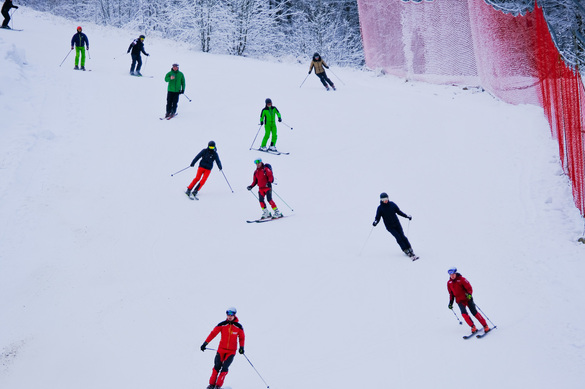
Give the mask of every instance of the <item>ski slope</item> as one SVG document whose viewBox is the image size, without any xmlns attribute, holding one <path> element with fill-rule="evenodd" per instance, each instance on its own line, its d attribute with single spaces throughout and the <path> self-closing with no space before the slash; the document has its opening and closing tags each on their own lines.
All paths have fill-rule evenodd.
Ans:
<svg viewBox="0 0 585 389">
<path fill-rule="evenodd" d="M 127 46 L 143 31 L 125 31 L 82 23 L 90 42 L 89 72 L 73 71 L 73 53 L 59 66 L 70 49 L 70 40 L 78 23 L 20 7 L 13 21 L 22 32 L 0 31 L 0 383 L 1 389 L 206 388 L 215 355 L 198 348 L 229 306 L 235 306 L 246 333 L 246 354 L 271 389 L 380 387 L 391 388 L 582 388 L 585 380 L 584 246 L 575 241 L 583 234 L 583 221 L 572 202 L 570 186 L 560 167 L 557 149 L 541 109 L 533 106 L 511 106 L 477 91 L 448 86 L 426 85 L 333 66 L 329 74 L 339 90 L 327 93 L 313 74 L 300 89 L 310 63 L 292 64 L 200 53 L 187 45 L 146 35 L 143 74 L 155 78 L 130 78 Z M 483 339 L 460 339 L 470 330 L 448 311 L 447 269 L 454 265 L 473 284 L 475 302 L 499 329 Z M 288 218 L 270 223 L 246 224 L 262 212 L 248 190 L 257 156 L 272 164 L 277 179 L 275 202 Z M 371 227 L 382 190 L 414 220 L 400 219 L 420 260 L 411 263 L 382 225 Z M 273 156 L 249 150 L 258 129 L 258 118 L 266 97 L 270 97 L 291 129 L 280 123 L 277 147 L 291 155 Z M 216 167 L 195 201 L 189 201 L 183 193 L 197 171 L 193 168 L 176 175 L 212 138 L 216 143 L 228 183 Z M 185 75 L 187 99 L 180 98 L 178 118 L 161 122 L 166 100 L 165 74 L 176 61 Z M 246 359 L 237 354 L 224 387 L 247 389 L 266 387 Z"/>
</svg>

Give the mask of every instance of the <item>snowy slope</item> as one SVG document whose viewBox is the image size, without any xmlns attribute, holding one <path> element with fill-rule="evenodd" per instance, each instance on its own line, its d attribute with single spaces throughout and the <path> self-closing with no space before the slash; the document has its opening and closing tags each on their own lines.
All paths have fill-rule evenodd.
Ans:
<svg viewBox="0 0 585 389">
<path fill-rule="evenodd" d="M 198 348 L 228 306 L 236 306 L 247 336 L 246 354 L 271 388 L 331 387 L 446 388 L 462 384 L 480 388 L 581 388 L 585 381 L 584 246 L 576 243 L 584 224 L 573 204 L 567 178 L 561 174 L 557 149 L 540 108 L 507 105 L 485 94 L 452 87 L 417 84 L 333 66 L 338 92 L 325 92 L 313 74 L 299 89 L 309 64 L 280 64 L 190 51 L 187 46 L 148 36 L 145 42 L 149 57 L 142 72 L 155 78 L 130 78 L 128 44 L 140 33 L 83 25 L 90 42 L 89 72 L 73 72 L 73 54 L 60 67 L 78 23 L 20 8 L 13 21 L 22 32 L 0 31 L 0 321 L 0 388 L 204 388 L 211 371 L 213 355 Z M 454 265 L 473 283 L 476 303 L 499 328 L 484 339 L 461 340 L 468 328 L 459 325 L 448 308 L 447 269 Z M 258 155 L 273 165 L 277 180 L 275 201 L 289 218 L 256 226 L 244 222 L 261 214 L 256 200 L 247 191 Z M 403 223 L 420 261 L 413 263 L 404 256 L 383 226 L 371 226 L 382 190 L 414 219 Z M 265 98 L 270 96 L 293 131 L 280 124 L 278 148 L 292 153 L 288 156 L 270 156 L 249 150 Z M 234 194 L 216 167 L 196 202 L 188 201 L 183 192 L 196 173 L 192 168 L 175 176 L 213 138 Z M 166 85 L 162 77 L 176 61 L 186 76 L 188 101 L 181 96 L 178 118 L 168 121 L 157 120 L 164 112 Z M 265 386 L 245 358 L 237 355 L 225 385 L 237 389 Z"/>
</svg>

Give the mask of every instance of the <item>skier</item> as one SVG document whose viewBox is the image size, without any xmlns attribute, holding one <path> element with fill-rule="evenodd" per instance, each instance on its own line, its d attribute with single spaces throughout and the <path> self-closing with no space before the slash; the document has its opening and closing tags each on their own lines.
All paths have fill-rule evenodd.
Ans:
<svg viewBox="0 0 585 389">
<path fill-rule="evenodd" d="M 396 215 L 412 220 L 412 216 L 404 214 L 395 203 L 390 201 L 387 193 L 384 192 L 380 194 L 380 204 L 377 209 L 375 220 L 372 225 L 376 227 L 382 217 L 386 228 L 395 238 L 403 252 L 414 260 L 419 258 L 414 253 L 410 244 L 407 238 L 404 234 L 402 227 Z"/>
<path fill-rule="evenodd" d="M 264 124 L 265 128 L 265 135 L 263 139 L 261 144 L 260 151 L 277 151 L 276 147 L 275 147 L 277 139 L 277 127 L 275 121 L 278 115 L 278 121 L 282 123 L 282 118 L 280 112 L 276 107 L 272 105 L 272 101 L 269 97 L 265 101 L 265 106 L 262 110 L 260 116 L 260 125 Z M 272 136 L 270 145 L 268 149 L 266 147 L 268 140 Z"/>
<path fill-rule="evenodd" d="M 133 52 L 131 53 L 132 61 L 130 71 L 130 75 L 142 76 L 140 70 L 142 65 L 141 52 L 147 56 L 149 56 L 149 54 L 145 52 L 144 47 L 144 43 L 145 35 L 140 35 L 139 38 L 135 39 L 130 45 L 127 51 L 129 54 L 131 50 Z M 136 71 L 134 70 L 136 66 Z"/>
<path fill-rule="evenodd" d="M 235 356 L 237 349 L 240 354 L 244 354 L 245 333 L 241 324 L 236 316 L 237 310 L 232 307 L 227 309 L 226 313 L 227 317 L 225 321 L 220 322 L 210 333 L 201 347 L 201 350 L 204 351 L 209 343 L 221 332 L 221 339 L 215 356 L 214 365 L 207 389 L 220 389 L 223 384 L 229 368 Z M 239 350 L 237 346 L 239 339 Z"/>
<path fill-rule="evenodd" d="M 272 199 L 272 183 L 274 180 L 271 169 L 263 164 L 262 159 L 257 159 L 253 162 L 256 164 L 256 169 L 253 175 L 253 183 L 246 189 L 251 190 L 256 185 L 258 185 L 259 202 L 263 212 L 261 219 L 274 218 L 279 218 L 283 216 Z M 265 197 L 272 208 L 274 213 L 273 217 L 266 207 L 264 199 Z"/>
<path fill-rule="evenodd" d="M 191 197 L 191 195 L 196 196 L 198 192 L 204 185 L 213 167 L 214 160 L 221 172 L 222 168 L 222 165 L 217 151 L 215 142 L 212 140 L 208 142 L 208 147 L 200 151 L 190 164 L 192 168 L 198 160 L 201 159 L 195 178 L 188 187 L 186 193 L 187 196 Z"/>
<path fill-rule="evenodd" d="M 184 93 L 185 89 L 185 79 L 183 73 L 179 71 L 179 65 L 176 63 L 172 65 L 172 69 L 165 76 L 165 80 L 168 84 L 167 102 L 165 118 L 171 118 L 176 115 L 177 107 L 178 105 L 179 95 Z"/>
<path fill-rule="evenodd" d="M 318 53 L 314 53 L 310 66 L 308 74 L 311 74 L 312 69 L 315 68 L 315 73 L 319 78 L 322 83 L 325 87 L 328 92 L 329 90 L 329 84 L 335 91 L 336 88 L 332 81 L 328 78 L 324 69 L 325 68 L 329 69 L 329 67 L 321 57 Z"/>
<path fill-rule="evenodd" d="M 19 9 L 18 8 L 20 7 L 13 5 L 12 0 L 5 0 L 5 1 L 1 9 L 1 14 L 4 16 L 4 20 L 1 26 L 1 28 L 11 29 L 8 25 L 10 21 L 11 18 L 9 12 L 11 8 Z"/>
<path fill-rule="evenodd" d="M 486 334 L 490 329 L 482 315 L 477 310 L 472 297 L 473 290 L 471 285 L 467 279 L 457 272 L 457 268 L 453 267 L 448 270 L 450 277 L 447 286 L 450 297 L 448 308 L 453 310 L 453 304 L 454 300 L 458 305 L 462 315 L 467 324 L 471 327 L 471 333 L 473 334 L 478 331 L 472 320 L 467 312 L 466 307 L 469 307 L 469 309 L 473 315 L 482 325 Z"/>
<path fill-rule="evenodd" d="M 77 33 L 72 37 L 71 42 L 71 50 L 76 49 L 75 64 L 74 70 L 78 70 L 80 69 L 85 71 L 85 47 L 86 45 L 89 52 L 89 42 L 87 36 L 82 31 L 82 27 L 78 25 L 77 29 Z M 81 67 L 77 66 L 79 65 L 80 53 L 81 55 Z"/>
</svg>

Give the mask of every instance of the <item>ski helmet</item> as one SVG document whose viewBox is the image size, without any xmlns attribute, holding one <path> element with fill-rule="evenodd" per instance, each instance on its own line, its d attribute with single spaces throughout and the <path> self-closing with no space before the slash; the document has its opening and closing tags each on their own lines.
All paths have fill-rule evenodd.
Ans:
<svg viewBox="0 0 585 389">
<path fill-rule="evenodd" d="M 270 103 L 271 104 L 272 104 L 272 100 L 270 98 L 266 98 L 265 103 L 266 105 Z"/>
<path fill-rule="evenodd" d="M 457 273 L 457 268 L 455 267 L 453 267 L 448 270 L 448 274 L 451 275 Z"/>
<path fill-rule="evenodd" d="M 262 159 L 260 158 L 254 160 L 254 164 L 262 163 Z"/>
<path fill-rule="evenodd" d="M 320 59 L 320 54 L 316 52 L 313 54 L 313 59 Z"/>
<path fill-rule="evenodd" d="M 82 27 L 80 26 L 78 26 L 77 29 L 77 31 L 82 31 Z"/>
<path fill-rule="evenodd" d="M 387 193 L 386 192 L 382 192 L 380 195 L 380 200 L 389 199 L 389 197 Z"/>
<path fill-rule="evenodd" d="M 237 313 L 237 309 L 234 307 L 229 307 L 226 311 L 226 315 L 235 315 Z"/>
<path fill-rule="evenodd" d="M 208 147 L 211 148 L 215 148 L 216 146 L 215 142 L 212 140 L 208 142 Z"/>
<path fill-rule="evenodd" d="M 141 35 L 140 34 L 139 39 L 145 39 L 145 35 Z"/>
</svg>

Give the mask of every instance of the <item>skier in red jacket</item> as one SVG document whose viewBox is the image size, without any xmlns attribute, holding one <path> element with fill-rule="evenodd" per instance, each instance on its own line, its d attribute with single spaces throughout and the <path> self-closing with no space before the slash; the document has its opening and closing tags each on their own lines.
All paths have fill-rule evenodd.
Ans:
<svg viewBox="0 0 585 389">
<path fill-rule="evenodd" d="M 467 279 L 457 272 L 457 268 L 453 267 L 448 270 L 448 274 L 451 275 L 447 285 L 450 297 L 450 301 L 448 307 L 449 309 L 453 309 L 453 301 L 455 300 L 459 307 L 462 315 L 467 324 L 471 327 L 471 332 L 472 334 L 478 331 L 472 320 L 467 312 L 466 307 L 469 307 L 470 311 L 481 324 L 483 327 L 486 334 L 490 329 L 482 315 L 477 310 L 472 296 L 473 290 L 471 285 Z"/>
<path fill-rule="evenodd" d="M 245 333 L 242 326 L 239 322 L 238 318 L 235 316 L 237 312 L 236 308 L 231 307 L 226 310 L 227 319 L 218 324 L 210 333 L 201 347 L 201 351 L 205 351 L 207 345 L 221 332 L 221 337 L 215 358 L 214 365 L 207 389 L 220 389 L 223 384 L 225 377 L 237 351 L 241 354 L 244 354 Z M 240 347 L 238 348 L 238 339 Z"/>
<path fill-rule="evenodd" d="M 260 205 L 263 212 L 261 219 L 266 219 L 271 217 L 275 218 L 279 218 L 283 216 L 272 199 L 272 183 L 274 180 L 272 172 L 269 166 L 263 164 L 262 159 L 256 159 L 254 162 L 257 167 L 253 175 L 253 183 L 246 188 L 251 191 L 254 186 L 258 185 L 259 190 L 258 192 Z M 265 195 L 267 200 L 274 212 L 274 216 L 269 212 L 264 201 Z"/>
</svg>

